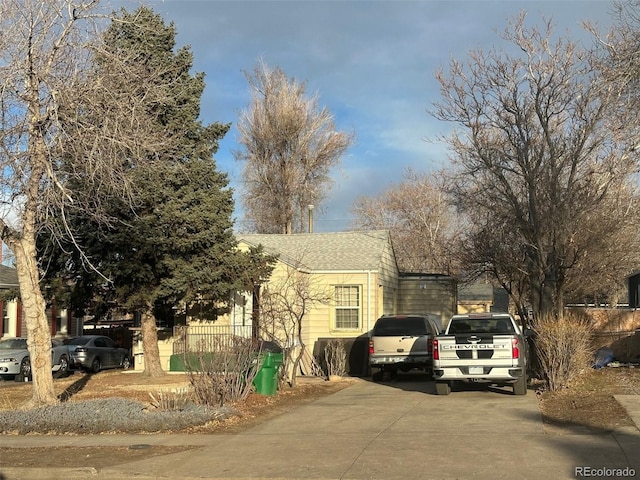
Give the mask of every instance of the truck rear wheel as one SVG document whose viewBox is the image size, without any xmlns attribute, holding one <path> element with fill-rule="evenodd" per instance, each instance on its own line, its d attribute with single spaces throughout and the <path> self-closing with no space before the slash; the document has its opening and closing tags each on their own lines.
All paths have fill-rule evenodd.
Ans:
<svg viewBox="0 0 640 480">
<path fill-rule="evenodd" d="M 526 374 L 522 373 L 524 374 L 513 384 L 513 391 L 514 395 L 526 395 L 527 391 L 527 379 Z"/>
<path fill-rule="evenodd" d="M 449 395 L 451 391 L 451 388 L 449 383 L 444 381 L 439 381 L 435 383 L 436 389 L 436 394 L 439 395 Z"/>
</svg>

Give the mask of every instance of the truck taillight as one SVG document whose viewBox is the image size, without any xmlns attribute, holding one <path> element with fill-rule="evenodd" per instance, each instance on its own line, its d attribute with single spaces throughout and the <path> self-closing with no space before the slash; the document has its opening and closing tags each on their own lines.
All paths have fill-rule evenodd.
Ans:
<svg viewBox="0 0 640 480">
<path fill-rule="evenodd" d="M 373 340 L 369 340 L 369 346 L 368 350 L 370 356 L 371 355 L 374 353 L 374 347 Z"/>
<path fill-rule="evenodd" d="M 519 347 L 519 341 L 517 338 L 513 338 L 512 341 L 512 358 L 515 359 L 519 359 L 520 352 Z"/>
<path fill-rule="evenodd" d="M 433 339 L 432 342 L 432 349 L 433 359 L 435 360 L 439 360 L 439 356 L 438 341 L 437 339 Z"/>
</svg>

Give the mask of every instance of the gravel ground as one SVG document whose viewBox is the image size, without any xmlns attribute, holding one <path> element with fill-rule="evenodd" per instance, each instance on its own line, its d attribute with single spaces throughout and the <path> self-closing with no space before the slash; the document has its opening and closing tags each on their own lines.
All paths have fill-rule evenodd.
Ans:
<svg viewBox="0 0 640 480">
<path fill-rule="evenodd" d="M 224 419 L 238 414 L 233 408 L 225 407 L 214 409 L 191 404 L 185 406 L 179 410 L 162 410 L 151 408 L 140 402 L 117 397 L 75 402 L 68 402 L 25 411 L 17 410 L 0 412 L 0 434 L 25 434 L 32 433 L 55 434 L 130 433 L 150 433 L 164 431 L 175 431 L 198 425 L 203 425 L 211 421 Z"/>
</svg>

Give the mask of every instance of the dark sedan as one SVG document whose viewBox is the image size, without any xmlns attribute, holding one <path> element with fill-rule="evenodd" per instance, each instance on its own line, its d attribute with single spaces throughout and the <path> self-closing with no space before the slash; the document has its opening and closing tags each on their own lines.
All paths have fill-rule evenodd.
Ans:
<svg viewBox="0 0 640 480">
<path fill-rule="evenodd" d="M 78 368 L 96 373 L 103 369 L 114 368 L 119 368 L 128 369 L 131 365 L 130 354 L 128 349 L 120 347 L 115 341 L 108 337 L 97 335 L 84 335 L 72 339 L 68 341 L 67 346 L 69 350 L 69 357 L 71 368 Z"/>
</svg>

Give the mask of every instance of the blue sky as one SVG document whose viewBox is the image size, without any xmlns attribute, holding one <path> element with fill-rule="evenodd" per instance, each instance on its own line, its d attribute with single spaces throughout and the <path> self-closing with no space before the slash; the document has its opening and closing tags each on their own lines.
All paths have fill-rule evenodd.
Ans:
<svg viewBox="0 0 640 480">
<path fill-rule="evenodd" d="M 540 22 L 542 16 L 550 17 L 561 32 L 569 32 L 572 38 L 592 41 L 580 26 L 585 19 L 606 27 L 610 24 L 610 1 L 435 1 L 371 1 L 260 1 L 154 0 L 147 3 L 168 22 L 175 22 L 178 46 L 190 45 L 194 54 L 194 71 L 205 72 L 207 86 L 202 102 L 203 122 L 233 122 L 232 128 L 223 141 L 216 158 L 219 169 L 228 173 L 236 195 L 236 218 L 242 215 L 240 198 L 242 165 L 234 160 L 233 151 L 238 149 L 235 125 L 240 111 L 248 105 L 250 95 L 243 71 L 251 71 L 261 58 L 271 67 L 279 66 L 290 76 L 307 83 L 309 94 L 318 92 L 320 104 L 333 112 L 338 130 L 354 132 L 355 143 L 342 160 L 341 166 L 333 172 L 334 185 L 314 215 L 315 231 L 340 231 L 350 229 L 352 204 L 359 195 L 376 195 L 402 180 L 402 172 L 409 167 L 421 172 L 437 169 L 448 164 L 445 145 L 425 140 L 447 132 L 449 125 L 431 118 L 427 111 L 441 96 L 433 74 L 453 57 L 462 60 L 474 48 L 507 48 L 496 32 L 504 30 L 508 19 L 525 9 L 529 24 Z M 123 2 L 131 10 L 138 4 L 132 0 Z"/>
</svg>

